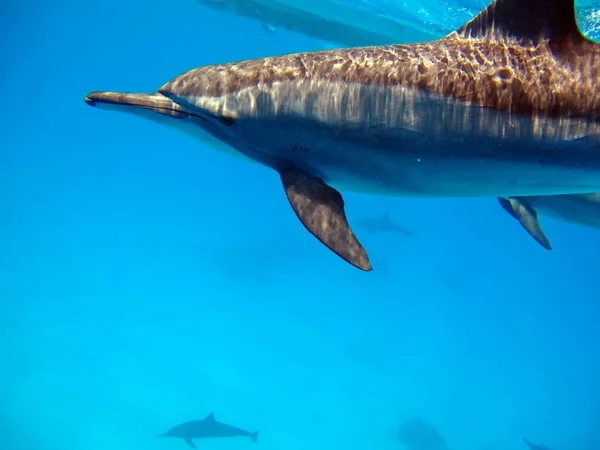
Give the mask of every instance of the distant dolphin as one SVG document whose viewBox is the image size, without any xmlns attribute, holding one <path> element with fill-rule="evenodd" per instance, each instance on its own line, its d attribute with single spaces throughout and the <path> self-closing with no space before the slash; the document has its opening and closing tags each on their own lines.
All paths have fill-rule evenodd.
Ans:
<svg viewBox="0 0 600 450">
<path fill-rule="evenodd" d="M 91 106 L 141 114 L 197 136 L 200 129 L 242 155 L 277 172 L 290 205 L 305 228 L 345 261 L 363 270 L 373 270 L 367 254 L 348 224 L 340 188 L 383 195 L 436 197 L 553 195 L 600 192 L 600 45 L 582 36 L 576 21 L 574 0 L 495 0 L 477 16 L 444 38 L 424 43 L 341 49 L 276 56 L 241 62 L 200 67 L 177 76 L 152 94 L 90 92 L 84 100 Z M 93 137 L 112 142 L 105 129 Z"/>
<path fill-rule="evenodd" d="M 248 432 L 238 428 L 216 421 L 214 417 L 214 413 L 211 413 L 203 420 L 190 421 L 176 426 L 167 432 L 160 435 L 157 437 L 175 437 L 184 439 L 187 444 L 192 448 L 197 448 L 193 442 L 192 439 L 203 438 L 230 437 L 238 437 L 236 436 L 250 437 L 256 444 L 258 432 Z"/>
<path fill-rule="evenodd" d="M 544 444 L 539 445 L 533 444 L 527 440 L 528 439 L 523 438 L 523 441 L 528 445 L 531 450 L 552 450 Z"/>
<path fill-rule="evenodd" d="M 500 205 L 512 216 L 517 219 L 526 231 L 541 245 L 551 251 L 551 245 L 544 233 L 538 219 L 538 213 L 561 220 L 581 225 L 600 229 L 600 193 L 591 193 L 589 194 L 572 194 L 545 196 L 528 196 L 504 198 L 498 198 Z"/>
<path fill-rule="evenodd" d="M 373 219 L 364 219 L 356 221 L 357 225 L 365 229 L 368 233 L 385 232 L 409 235 L 409 236 L 416 237 L 416 235 L 392 221 L 389 215 L 389 213 L 385 213 L 382 217 Z"/>
<path fill-rule="evenodd" d="M 446 440 L 435 427 L 421 418 L 410 418 L 403 423 L 400 427 L 398 435 L 399 439 L 407 450 L 448 450 L 448 446 Z"/>
</svg>

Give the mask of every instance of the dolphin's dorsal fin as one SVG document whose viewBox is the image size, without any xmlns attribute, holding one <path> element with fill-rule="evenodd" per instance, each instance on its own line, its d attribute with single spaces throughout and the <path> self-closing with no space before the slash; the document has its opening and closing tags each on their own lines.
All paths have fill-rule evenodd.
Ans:
<svg viewBox="0 0 600 450">
<path fill-rule="evenodd" d="M 214 413 L 212 412 L 204 419 L 207 421 L 215 421 Z"/>
<path fill-rule="evenodd" d="M 459 29 L 457 33 L 464 36 L 469 36 L 473 38 L 482 37 L 494 32 L 499 33 L 505 37 L 526 38 L 536 41 L 541 39 L 560 40 L 568 37 L 583 38 L 576 21 L 574 0 L 493 0 L 491 4 L 478 15 Z"/>
</svg>

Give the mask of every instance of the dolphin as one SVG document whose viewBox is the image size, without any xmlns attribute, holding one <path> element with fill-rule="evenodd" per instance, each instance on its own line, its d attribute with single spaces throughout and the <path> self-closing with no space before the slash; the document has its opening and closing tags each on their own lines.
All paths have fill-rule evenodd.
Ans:
<svg viewBox="0 0 600 450">
<path fill-rule="evenodd" d="M 370 219 L 365 219 L 356 221 L 357 225 L 365 229 L 368 233 L 385 232 L 400 234 L 404 234 L 409 236 L 416 237 L 416 235 L 409 230 L 400 226 L 391 220 L 389 213 L 385 213 L 384 215 L 378 218 Z"/>
<path fill-rule="evenodd" d="M 531 450 L 552 450 L 544 444 L 536 445 L 538 444 L 533 444 L 529 441 L 527 439 L 523 438 L 523 441 L 527 444 L 530 449 Z"/>
<path fill-rule="evenodd" d="M 241 436 L 246 437 L 250 437 L 252 441 L 256 443 L 258 432 L 248 432 L 239 428 L 224 424 L 215 420 L 214 413 L 210 413 L 204 420 L 197 420 L 183 423 L 174 427 L 167 432 L 159 435 L 158 437 L 176 437 L 184 439 L 190 448 L 197 448 L 191 439 L 198 438 L 233 437 Z"/>
<path fill-rule="evenodd" d="M 233 63 L 204 66 L 181 74 L 150 94 L 97 91 L 89 93 L 84 100 L 91 106 L 141 114 L 202 139 L 200 130 L 244 157 L 278 172 L 288 201 L 303 226 L 333 252 L 359 269 L 372 271 L 368 256 L 347 222 L 344 200 L 338 189 L 382 195 L 440 197 L 490 196 L 494 197 L 588 193 L 600 190 L 600 45 L 582 36 L 575 19 L 574 0 L 494 0 L 477 16 L 442 39 L 422 43 L 339 49 L 276 56 Z"/>
<path fill-rule="evenodd" d="M 527 196 L 503 198 L 498 198 L 500 205 L 523 226 L 523 227 L 539 244 L 548 250 L 553 249 L 539 222 L 538 213 L 561 220 L 593 228 L 600 228 L 600 192 L 598 193 L 553 195 L 543 196 Z"/>
<path fill-rule="evenodd" d="M 421 418 L 410 418 L 401 425 L 398 433 L 398 437 L 400 441 L 407 450 L 448 450 L 448 445 L 445 439 L 437 429 L 437 428 Z"/>
<path fill-rule="evenodd" d="M 324 1 L 312 2 L 308 1 L 304 2 L 281 0 L 270 1 L 260 0 L 198 0 L 199 3 L 214 10 L 232 13 L 257 21 L 265 25 L 267 29 L 280 28 L 346 46 L 377 45 L 404 42 L 410 39 L 426 40 L 436 38 L 435 25 L 426 25 L 407 8 L 397 8 L 394 14 L 378 14 L 361 2 L 332 2 Z"/>
</svg>

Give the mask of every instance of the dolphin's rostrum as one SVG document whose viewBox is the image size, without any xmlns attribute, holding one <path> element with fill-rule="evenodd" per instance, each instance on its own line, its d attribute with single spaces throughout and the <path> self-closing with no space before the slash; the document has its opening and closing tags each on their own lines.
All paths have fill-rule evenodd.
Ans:
<svg viewBox="0 0 600 450">
<path fill-rule="evenodd" d="M 157 437 L 175 437 L 184 439 L 190 448 L 196 448 L 193 439 L 204 438 L 231 437 L 250 437 L 252 441 L 256 443 L 258 432 L 248 432 L 239 428 L 224 424 L 215 420 L 214 413 L 210 413 L 205 419 L 192 421 L 180 424 L 174 427 L 167 432 L 160 435 Z"/>
<path fill-rule="evenodd" d="M 288 55 L 197 68 L 172 79 L 151 95 L 92 92 L 85 98 L 88 105 L 133 112 L 170 125 L 199 138 L 201 129 L 222 146 L 279 172 L 288 200 L 303 225 L 336 254 L 360 269 L 372 270 L 367 254 L 354 235 L 346 219 L 343 199 L 337 189 L 401 196 L 484 196 L 509 197 L 600 192 L 600 46 L 582 36 L 576 24 L 573 0 L 496 0 L 462 28 L 439 40 L 424 43 L 329 50 Z"/>
</svg>

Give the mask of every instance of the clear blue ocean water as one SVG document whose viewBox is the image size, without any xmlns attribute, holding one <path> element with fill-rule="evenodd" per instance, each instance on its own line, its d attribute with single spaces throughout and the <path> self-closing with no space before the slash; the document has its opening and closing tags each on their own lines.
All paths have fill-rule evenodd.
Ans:
<svg viewBox="0 0 600 450">
<path fill-rule="evenodd" d="M 89 108 L 83 99 L 92 90 L 152 92 L 176 75 L 197 66 L 327 47 L 331 44 L 281 30 L 273 35 L 256 22 L 208 9 L 191 0 L 72 1 L 9 0 L 0 6 L 0 48 L 2 99 L 0 119 L 0 450 L 184 450 L 184 441 L 156 437 L 176 424 L 215 413 L 217 420 L 260 433 L 257 444 L 242 438 L 197 441 L 197 448 L 215 450 L 402 450 L 397 428 L 410 417 L 420 417 L 438 428 L 452 450 L 527 450 L 521 438 L 545 443 L 553 450 L 600 450 L 600 288 L 597 265 L 600 231 L 541 217 L 554 251 L 542 250 L 493 199 L 407 199 L 343 193 L 350 222 L 385 215 L 418 235 L 369 234 L 357 227 L 355 231 L 368 251 L 375 271 L 364 274 L 340 260 L 305 230 L 291 211 L 276 172 L 203 147 L 189 138 L 136 117 Z"/>
</svg>

